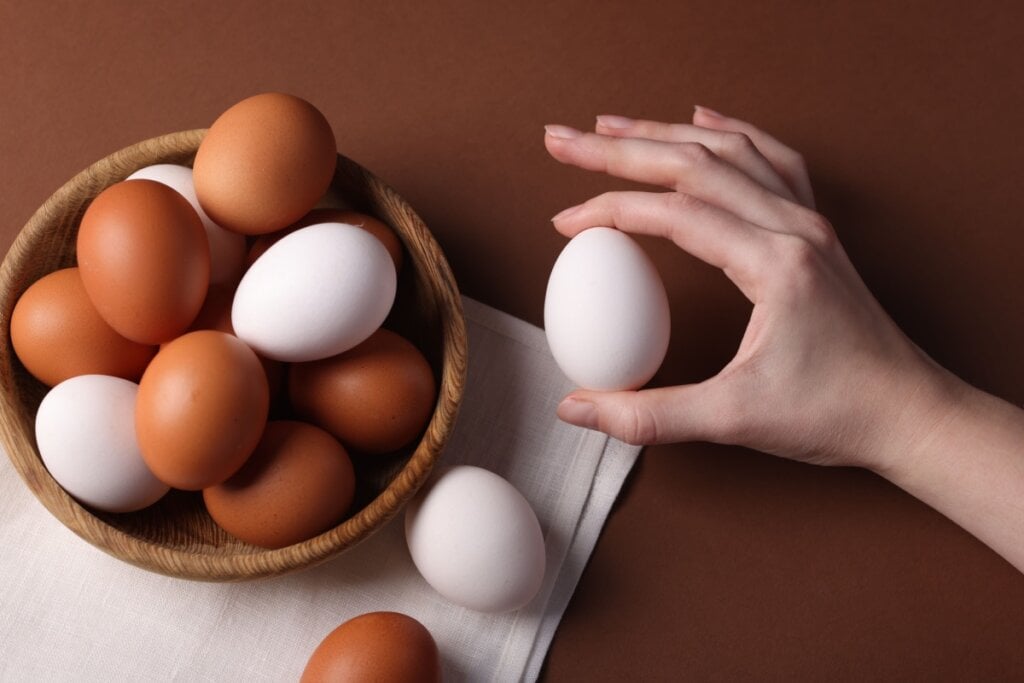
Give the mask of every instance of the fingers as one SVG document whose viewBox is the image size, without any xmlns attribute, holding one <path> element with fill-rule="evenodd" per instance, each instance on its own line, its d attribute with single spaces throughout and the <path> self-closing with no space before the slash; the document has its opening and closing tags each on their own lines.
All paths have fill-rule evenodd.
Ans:
<svg viewBox="0 0 1024 683">
<path fill-rule="evenodd" d="M 737 167 L 767 189 L 787 199 L 796 201 L 796 197 L 783 179 L 746 134 L 739 132 L 715 130 L 687 124 L 671 124 L 642 120 L 636 120 L 618 116 L 602 115 L 597 117 L 596 131 L 601 134 L 616 137 L 636 137 L 675 143 L 699 143 L 707 147 L 718 156 Z"/>
<path fill-rule="evenodd" d="M 725 116 L 708 108 L 697 106 L 692 119 L 695 125 L 712 130 L 743 133 L 748 136 L 753 143 L 790 187 L 800 203 L 809 208 L 813 209 L 815 205 L 812 188 L 806 166 L 801 155 L 775 138 L 747 122 Z"/>
<path fill-rule="evenodd" d="M 646 445 L 700 440 L 720 441 L 727 432 L 724 416 L 735 414 L 724 408 L 722 393 L 714 378 L 700 384 L 650 389 L 636 392 L 594 392 L 579 390 L 566 397 L 559 406 L 557 412 L 560 419 L 571 424 L 604 432 L 629 444 Z"/>
<path fill-rule="evenodd" d="M 559 232 L 569 237 L 595 225 L 614 227 L 627 232 L 667 238 L 692 255 L 723 270 L 752 301 L 755 297 L 758 274 L 764 270 L 770 249 L 766 241 L 771 234 L 720 208 L 684 193 L 610 192 L 593 198 L 554 217 L 552 221 Z"/>
<path fill-rule="evenodd" d="M 676 189 L 687 171 L 683 147 L 676 148 L 657 141 L 641 139 L 620 139 L 582 132 L 565 126 L 549 125 L 545 127 L 545 144 L 549 152 L 559 161 L 589 170 L 603 172 L 625 179 Z M 708 150 L 699 145 L 693 145 L 685 151 L 696 156 Z"/>
<path fill-rule="evenodd" d="M 750 222 L 778 231 L 786 231 L 792 215 L 793 203 L 768 190 L 736 167 L 720 158 L 700 143 L 670 143 L 640 138 L 619 138 L 582 132 L 562 126 L 551 125 L 546 127 L 545 143 L 548 150 L 557 160 L 589 170 L 605 172 L 618 177 L 675 189 L 732 212 Z"/>
</svg>

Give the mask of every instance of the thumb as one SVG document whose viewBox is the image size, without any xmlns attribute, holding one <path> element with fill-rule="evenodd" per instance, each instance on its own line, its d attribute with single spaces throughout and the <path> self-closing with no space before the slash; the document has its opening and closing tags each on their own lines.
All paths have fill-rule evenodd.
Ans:
<svg viewBox="0 0 1024 683">
<path fill-rule="evenodd" d="M 571 424 L 604 432 L 622 441 L 636 445 L 649 445 L 685 441 L 712 440 L 721 432 L 723 420 L 729 414 L 722 410 L 721 392 L 711 379 L 703 383 L 635 391 L 603 392 L 577 390 L 568 395 L 559 406 L 557 412 L 559 418 Z"/>
</svg>

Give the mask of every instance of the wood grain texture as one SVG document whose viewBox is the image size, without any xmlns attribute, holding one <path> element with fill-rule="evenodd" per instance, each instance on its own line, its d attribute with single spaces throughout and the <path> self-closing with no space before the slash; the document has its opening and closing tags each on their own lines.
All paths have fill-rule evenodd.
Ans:
<svg viewBox="0 0 1024 683">
<path fill-rule="evenodd" d="M 27 287 L 48 273 L 74 264 L 78 224 L 87 206 L 98 193 L 142 167 L 158 163 L 190 164 L 206 130 L 192 130 L 153 138 L 116 152 L 79 173 L 48 199 L 19 234 L 0 268 L 0 435 L 14 467 L 33 493 L 56 518 L 85 540 L 120 559 L 146 569 L 181 578 L 216 581 L 233 581 L 275 576 L 321 563 L 364 539 L 395 516 L 427 478 L 453 428 L 465 382 L 467 362 L 466 332 L 458 290 L 446 259 L 421 219 L 395 191 L 351 160 L 339 155 L 332 189 L 356 209 L 380 218 L 397 232 L 409 257 L 400 275 L 395 304 L 385 325 L 412 340 L 424 353 L 438 377 L 439 394 L 434 413 L 419 443 L 392 456 L 354 459 L 358 480 L 354 514 L 341 524 L 308 541 L 277 550 L 267 550 L 239 542 L 215 525 L 206 513 L 199 493 L 173 491 L 152 507 L 130 514 L 102 513 L 82 506 L 65 492 L 46 471 L 35 445 L 34 417 L 47 388 L 30 376 L 15 356 L 10 340 L 9 323 L 14 304 Z"/>
</svg>

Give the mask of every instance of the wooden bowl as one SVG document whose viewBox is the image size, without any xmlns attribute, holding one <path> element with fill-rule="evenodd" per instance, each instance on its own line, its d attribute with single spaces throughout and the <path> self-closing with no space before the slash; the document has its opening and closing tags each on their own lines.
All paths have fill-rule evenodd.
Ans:
<svg viewBox="0 0 1024 683">
<path fill-rule="evenodd" d="M 49 474 L 38 455 L 34 432 L 35 413 L 47 388 L 29 374 L 16 357 L 10 339 L 9 323 L 14 305 L 26 288 L 51 271 L 74 265 L 78 225 L 86 207 L 100 191 L 142 167 L 158 163 L 190 164 L 206 130 L 191 130 L 147 140 L 117 152 L 79 173 L 47 200 L 19 234 L 0 268 L 0 325 L 4 342 L 0 346 L 0 435 L 17 472 L 44 506 L 74 533 L 117 558 L 155 572 L 189 579 L 228 581 L 275 576 L 317 564 L 358 543 L 393 518 L 424 482 L 452 430 L 464 387 L 467 357 L 465 324 L 456 283 L 441 250 L 420 218 L 396 192 L 354 162 L 340 155 L 332 189 L 352 208 L 376 216 L 395 229 L 407 252 L 393 309 L 385 325 L 413 341 L 427 357 L 438 379 L 439 395 L 433 415 L 420 442 L 393 456 L 354 459 L 358 480 L 354 513 L 347 520 L 311 540 L 273 551 L 242 543 L 217 527 L 206 513 L 200 493 L 173 491 L 152 507 L 130 514 L 105 513 L 84 507 L 66 493 Z"/>
</svg>

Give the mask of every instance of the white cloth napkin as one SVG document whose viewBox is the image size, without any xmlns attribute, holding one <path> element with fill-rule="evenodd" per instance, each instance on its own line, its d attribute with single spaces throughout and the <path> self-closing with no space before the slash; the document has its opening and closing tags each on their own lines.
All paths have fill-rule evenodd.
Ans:
<svg viewBox="0 0 1024 683">
<path fill-rule="evenodd" d="M 502 616 L 481 614 L 451 604 L 434 592 L 417 573 L 405 545 L 401 515 L 367 541 L 322 566 L 280 578 L 235 584 L 212 584 L 164 577 L 121 563 L 89 545 L 62 526 L 32 497 L 5 457 L 0 460 L 0 681 L 297 681 L 311 652 L 325 635 L 342 622 L 365 611 L 398 610 L 419 619 L 431 632 L 440 646 L 446 681 L 536 680 L 558 624 L 589 557 L 612 504 L 640 450 L 602 435 L 565 425 L 554 416 L 558 400 L 572 388 L 552 360 L 542 330 L 469 299 L 464 299 L 469 336 L 469 375 L 460 417 L 441 462 L 474 464 L 500 473 L 522 492 L 535 509 L 545 534 L 548 567 L 541 592 L 528 607 Z"/>
</svg>

